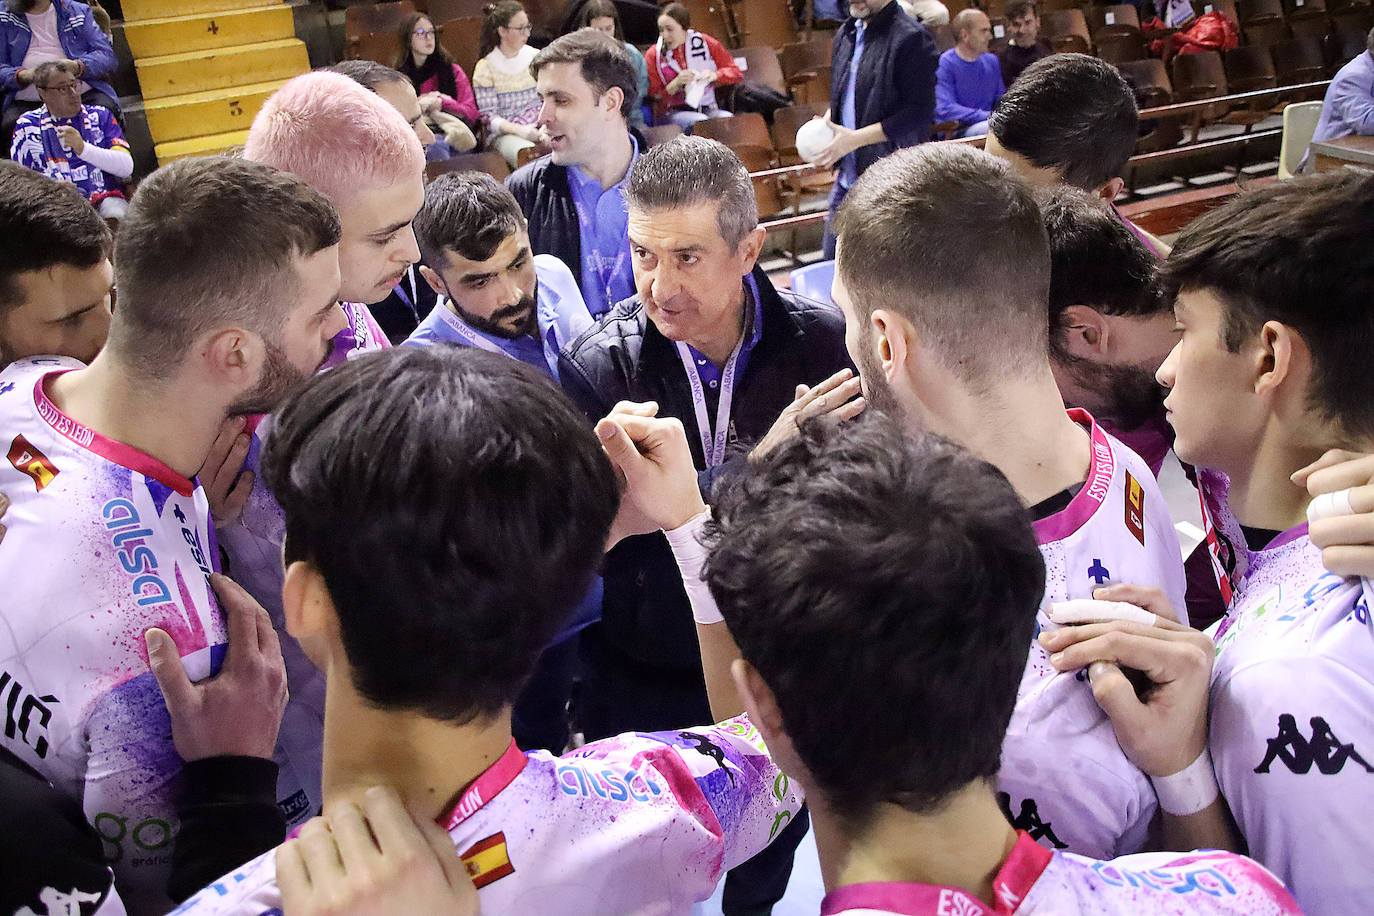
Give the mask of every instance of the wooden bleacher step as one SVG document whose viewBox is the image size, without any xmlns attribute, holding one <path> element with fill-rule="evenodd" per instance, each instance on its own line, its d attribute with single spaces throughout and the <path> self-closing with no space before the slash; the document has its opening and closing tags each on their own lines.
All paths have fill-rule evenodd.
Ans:
<svg viewBox="0 0 1374 916">
<path fill-rule="evenodd" d="M 295 38 L 291 8 L 284 5 L 277 6 L 173 16 L 126 22 L 124 33 L 134 57 L 140 59 L 275 40 Z"/>
<path fill-rule="evenodd" d="M 164 165 L 174 160 L 190 156 L 210 155 L 222 153 L 247 142 L 249 130 L 239 130 L 156 144 L 155 151 L 159 164 Z"/>
<path fill-rule="evenodd" d="M 152 139 L 159 144 L 209 134 L 220 134 L 248 129 L 265 100 L 284 83 L 285 78 L 261 83 L 169 96 L 144 102 L 144 112 Z"/>
<path fill-rule="evenodd" d="M 168 96 L 201 92 L 288 78 L 307 71 L 309 64 L 306 46 L 302 41 L 292 38 L 230 47 L 180 53 L 137 59 L 135 65 L 145 101 L 164 98 Z"/>
<path fill-rule="evenodd" d="M 172 17 L 222 11 L 263 7 L 286 6 L 279 0 L 123 0 L 121 7 L 125 24 L 141 20 Z"/>
</svg>

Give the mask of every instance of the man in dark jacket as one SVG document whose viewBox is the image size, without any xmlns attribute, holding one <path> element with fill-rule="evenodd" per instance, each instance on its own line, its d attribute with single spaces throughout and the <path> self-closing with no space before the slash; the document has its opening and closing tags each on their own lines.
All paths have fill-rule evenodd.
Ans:
<svg viewBox="0 0 1374 916">
<path fill-rule="evenodd" d="M 894 150 L 929 140 L 935 105 L 937 53 L 933 39 L 923 26 L 905 15 L 894 0 L 850 0 L 848 18 L 834 36 L 830 104 L 828 116 L 836 135 L 815 161 L 824 166 L 838 166 L 830 200 L 832 218 L 851 185 L 871 164 Z M 823 251 L 828 259 L 834 257 L 834 238 L 828 218 Z"/>
<path fill-rule="evenodd" d="M 560 355 L 561 384 L 592 421 L 607 415 L 620 401 L 656 402 L 659 416 L 677 417 L 687 429 L 703 490 L 733 461 L 744 461 L 743 447 L 795 430 L 797 385 L 814 385 L 825 394 L 812 409 L 833 411 L 842 418 L 862 410 L 856 379 L 829 378 L 850 366 L 844 343 L 844 316 L 834 307 L 775 290 L 756 263 L 764 237 L 748 172 L 735 154 L 716 141 L 683 136 L 641 155 L 627 183 L 628 229 L 638 295 L 618 305 Z M 677 567 L 662 533 L 625 538 L 606 555 L 603 621 L 583 633 L 584 682 L 577 706 L 579 724 L 589 739 L 635 730 L 674 728 L 710 720 L 693 620 Z M 784 892 L 793 850 L 807 828 L 799 818 L 771 848 L 732 873 L 722 901 L 727 914 L 766 911 Z"/>
</svg>

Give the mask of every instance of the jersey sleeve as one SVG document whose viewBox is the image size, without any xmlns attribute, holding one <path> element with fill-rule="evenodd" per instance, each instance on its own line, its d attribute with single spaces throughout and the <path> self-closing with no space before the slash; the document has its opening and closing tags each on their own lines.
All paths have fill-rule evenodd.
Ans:
<svg viewBox="0 0 1374 916">
<path fill-rule="evenodd" d="M 1134 899 L 1131 912 L 1144 914 L 1183 913 L 1218 916 L 1286 916 L 1303 912 L 1278 878 L 1254 860 L 1228 852 L 1205 850 L 1186 853 L 1170 852 L 1146 853 L 1093 862 L 1090 866 L 1104 899 L 1127 891 Z"/>
<path fill-rule="evenodd" d="M 44 173 L 43 149 L 40 124 L 35 118 L 21 118 L 14 131 L 10 149 L 10 156 L 13 161 L 32 170 Z"/>
</svg>

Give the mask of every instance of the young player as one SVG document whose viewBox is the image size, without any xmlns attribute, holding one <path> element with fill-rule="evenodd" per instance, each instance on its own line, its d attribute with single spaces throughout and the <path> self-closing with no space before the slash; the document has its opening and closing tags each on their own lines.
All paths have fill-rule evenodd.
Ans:
<svg viewBox="0 0 1374 916">
<path fill-rule="evenodd" d="M 338 221 L 327 200 L 297 180 L 265 166 L 227 159 L 190 159 L 172 164 L 146 179 L 124 220 L 117 245 L 119 304 L 105 347 L 88 367 L 57 356 L 18 360 L 0 374 L 0 420 L 7 460 L 0 468 L 0 490 L 8 495 L 7 535 L 0 547 L 0 616 L 0 688 L 10 721 L 0 743 L 64 792 L 83 801 L 86 816 L 103 837 L 124 899 L 133 913 L 165 912 L 169 855 L 176 830 L 171 781 L 182 765 L 171 740 L 168 716 L 148 662 L 144 632 L 156 626 L 173 638 L 192 679 L 216 668 L 226 635 L 207 577 L 219 559 L 203 492 L 194 478 L 224 416 L 265 411 L 321 363 L 344 318 L 336 308 Z"/>
<path fill-rule="evenodd" d="M 565 609 L 584 592 L 601 558 L 619 498 L 615 474 L 583 417 L 544 374 L 516 360 L 467 347 L 404 347 L 356 360 L 317 377 L 280 414 L 264 460 L 264 474 L 286 513 L 284 605 L 290 631 L 328 676 L 324 773 L 326 814 L 346 816 L 373 784 L 390 785 L 418 815 L 438 819 L 460 852 L 488 913 L 688 913 L 692 902 L 708 898 L 725 871 L 760 851 L 799 810 L 802 801 L 770 759 L 748 719 L 657 734 L 629 734 L 589 744 L 561 758 L 544 751 L 521 753 L 511 738 L 511 705 L 540 653 L 563 623 Z M 276 912 L 278 856 L 268 853 L 205 889 L 177 912 L 199 914 Z"/>
<path fill-rule="evenodd" d="M 1138 701 L 1134 692 L 1095 685 L 1124 745 L 1139 759 L 1166 754 L 1200 781 L 1195 806 L 1221 792 L 1251 853 L 1291 886 L 1303 908 L 1320 916 L 1357 912 L 1374 893 L 1367 813 L 1374 802 L 1374 735 L 1367 713 L 1374 695 L 1374 627 L 1370 620 L 1370 580 L 1329 573 L 1308 532 L 1309 517 L 1328 524 L 1369 504 L 1311 498 L 1295 473 L 1332 447 L 1369 452 L 1374 441 L 1367 358 L 1374 334 L 1368 303 L 1374 290 L 1374 177 L 1345 171 L 1281 185 L 1238 198 L 1195 222 L 1180 237 L 1162 273 L 1174 300 L 1180 340 L 1160 370 L 1180 457 L 1208 470 L 1203 487 L 1222 530 L 1209 532 L 1210 542 L 1224 536 L 1231 562 L 1218 567 L 1231 606 L 1215 628 L 1209 718 L 1202 679 L 1193 697 L 1168 684 Z M 1051 637 L 1062 668 L 1102 659 L 1146 669 L 1158 683 L 1169 681 L 1167 661 L 1181 658 L 1174 634 L 1149 628 L 1098 626 Z M 1356 517 L 1323 526 L 1329 542 L 1359 532 L 1363 521 Z M 1158 597 L 1127 589 L 1116 596 L 1158 607 Z"/>
<path fill-rule="evenodd" d="M 1051 261 L 1041 216 L 1030 190 L 1000 162 L 977 150 L 935 145 L 900 151 L 876 164 L 856 183 L 835 223 L 840 241 L 834 299 L 846 312 L 848 349 L 859 367 L 869 403 L 906 427 L 948 435 L 1003 471 L 1032 515 L 1048 571 L 1039 628 L 1052 630 L 1051 603 L 1090 597 L 1094 588 L 1113 582 L 1146 581 L 1163 588 L 1178 609 L 1183 607 L 1183 574 L 1178 542 L 1153 475 L 1143 461 L 1101 429 L 1086 410 L 1065 411 L 1050 365 L 1046 313 Z M 1032 641 L 1016 710 L 1009 727 L 998 781 L 1009 818 L 1046 846 L 1104 859 L 1142 848 L 1157 804 L 1148 778 L 1125 758 L 1086 681 L 1057 673 L 1044 650 Z"/>
</svg>

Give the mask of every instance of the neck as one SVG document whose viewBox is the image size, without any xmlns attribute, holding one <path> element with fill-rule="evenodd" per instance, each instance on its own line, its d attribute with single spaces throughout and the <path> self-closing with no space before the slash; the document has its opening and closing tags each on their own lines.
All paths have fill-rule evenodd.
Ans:
<svg viewBox="0 0 1374 916">
<path fill-rule="evenodd" d="M 30 13 L 39 14 L 46 12 L 51 6 L 51 0 L 37 0 L 29 11 Z"/>
<path fill-rule="evenodd" d="M 699 340 L 689 340 L 685 342 L 706 356 L 719 370 L 724 367 L 742 336 L 745 324 L 744 318 L 745 298 L 742 283 L 736 292 L 737 300 L 727 312 L 728 320 L 722 321 L 721 326 L 710 338 Z"/>
<path fill-rule="evenodd" d="M 503 42 L 498 48 L 504 56 L 508 58 L 515 58 L 525 44 L 523 43 L 511 46 Z"/>
<path fill-rule="evenodd" d="M 969 784 L 948 800 L 938 811 L 919 815 L 892 804 L 881 804 L 877 812 L 861 827 L 855 829 L 834 814 L 816 793 L 808 793 L 825 891 L 848 885 L 871 882 L 908 882 L 959 888 L 993 906 L 993 881 L 1016 843 L 1016 834 L 997 805 L 991 787 L 982 781 Z"/>
<path fill-rule="evenodd" d="M 408 809 L 435 819 L 450 811 L 464 789 L 505 752 L 511 741 L 510 709 L 489 720 L 479 720 L 460 726 L 437 721 L 414 713 L 381 710 L 363 700 L 352 687 L 350 675 L 341 665 L 329 665 L 324 733 L 323 792 L 326 804 L 341 799 L 359 800 L 367 788 L 381 784 L 395 788 Z"/>
<path fill-rule="evenodd" d="M 618 120 L 615 129 L 616 133 L 609 142 L 597 144 L 591 154 L 592 159 L 578 167 L 585 175 L 598 181 L 603 191 L 620 183 L 625 177 L 633 159 L 634 143 L 623 121 Z"/>
<path fill-rule="evenodd" d="M 1228 504 L 1238 521 L 1245 526 L 1281 531 L 1303 523 L 1310 498 L 1305 487 L 1293 483 L 1289 476 L 1296 470 L 1314 461 L 1329 448 L 1337 444 L 1306 445 L 1289 443 L 1276 427 L 1277 421 L 1271 419 L 1269 428 L 1260 436 L 1255 448 L 1248 453 L 1254 458 L 1243 467 L 1227 471 L 1230 481 Z"/>
<path fill-rule="evenodd" d="M 424 66 L 430 55 L 416 51 L 412 51 L 412 57 L 413 63 L 416 68 L 420 68 Z"/>
<path fill-rule="evenodd" d="M 962 59 L 969 62 L 974 62 L 981 56 L 980 52 L 975 51 L 960 43 L 955 46 L 957 55 Z"/>
<path fill-rule="evenodd" d="M 63 413 L 104 436 L 134 448 L 160 461 L 182 476 L 192 478 L 199 471 L 219 430 L 223 416 L 222 410 L 206 409 L 203 403 L 172 382 L 152 383 L 127 371 L 106 348 L 87 368 L 62 374 L 49 386 L 48 396 Z"/>
</svg>

